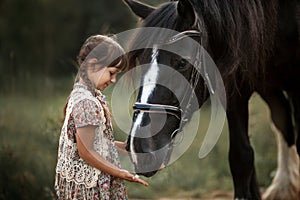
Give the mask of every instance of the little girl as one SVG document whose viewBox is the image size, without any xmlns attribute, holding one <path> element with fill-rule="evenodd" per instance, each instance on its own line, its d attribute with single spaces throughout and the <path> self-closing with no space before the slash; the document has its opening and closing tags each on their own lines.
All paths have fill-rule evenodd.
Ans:
<svg viewBox="0 0 300 200">
<path fill-rule="evenodd" d="M 87 199 L 85 200 L 103 199 L 107 200 L 128 199 L 123 180 L 140 183 L 147 186 L 147 183 L 125 170 L 121 169 L 118 156 L 117 149 L 125 150 L 125 144 L 121 142 L 114 142 L 114 138 L 110 118 L 110 114 L 104 98 L 100 91 L 104 90 L 109 85 L 116 82 L 116 74 L 126 67 L 127 61 L 123 49 L 119 44 L 109 37 L 100 35 L 96 35 L 88 38 L 81 48 L 77 60 L 79 68 L 73 89 L 65 108 L 65 117 L 59 142 L 58 157 L 56 169 L 55 187 L 57 198 L 65 200 L 74 199 Z"/>
</svg>

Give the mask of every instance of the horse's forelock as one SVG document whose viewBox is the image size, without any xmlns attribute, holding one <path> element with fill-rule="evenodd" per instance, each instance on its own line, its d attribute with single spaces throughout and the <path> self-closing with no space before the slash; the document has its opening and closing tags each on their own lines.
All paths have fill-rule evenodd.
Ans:
<svg viewBox="0 0 300 200">
<path fill-rule="evenodd" d="M 141 26 L 142 27 L 156 27 L 168 29 L 173 29 L 176 25 L 177 14 L 176 9 L 177 2 L 170 2 L 163 4 L 160 6 L 147 17 L 143 22 Z M 157 32 L 153 34 L 147 34 L 147 38 L 145 40 L 145 34 L 142 29 L 137 31 L 134 35 L 129 43 L 129 49 L 138 49 L 128 53 L 129 63 L 129 70 L 135 67 L 136 65 L 136 60 L 142 56 L 143 56 L 143 50 L 136 47 L 150 46 L 147 44 L 151 43 L 155 43 L 152 41 L 156 41 L 158 36 L 159 32 Z M 162 40 L 167 36 L 164 33 L 160 34 L 162 36 L 161 40 Z"/>
</svg>

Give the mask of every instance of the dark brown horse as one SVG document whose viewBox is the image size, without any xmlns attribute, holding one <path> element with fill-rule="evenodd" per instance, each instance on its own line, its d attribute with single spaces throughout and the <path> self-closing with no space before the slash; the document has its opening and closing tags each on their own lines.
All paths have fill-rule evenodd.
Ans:
<svg viewBox="0 0 300 200">
<path fill-rule="evenodd" d="M 170 1 L 155 8 L 134 0 L 124 0 L 136 15 L 143 19 L 142 27 L 158 27 L 175 30 L 181 32 L 193 30 L 199 32 L 199 37 L 195 38 L 209 53 L 218 67 L 225 85 L 227 100 L 227 107 L 226 111 L 230 134 L 229 160 L 234 186 L 234 199 L 261 199 L 254 167 L 254 153 L 249 140 L 248 127 L 248 120 L 249 116 L 248 103 L 252 93 L 257 92 L 263 98 L 270 108 L 274 131 L 279 132 L 279 167 L 272 186 L 263 197 L 271 199 L 298 199 L 300 185 L 299 174 L 299 157 L 295 155 L 295 143 L 300 154 L 300 138 L 299 134 L 300 116 L 300 91 L 299 87 L 300 79 L 300 0 L 254 0 L 248 1 L 226 0 L 188 0 Z M 153 152 L 171 142 L 174 132 L 180 123 L 180 118 L 178 102 L 173 94 L 165 88 L 157 84 L 147 98 L 147 102 L 136 104 L 136 110 L 133 121 L 134 127 L 131 131 L 127 147 L 134 159 L 135 166 L 138 171 L 146 165 L 152 165 L 157 168 L 167 159 L 169 147 L 159 154 L 153 153 L 149 156 L 140 158 L 138 153 Z M 130 62 L 132 67 L 136 66 L 137 59 L 140 64 L 158 62 L 176 68 L 189 80 L 193 79 L 191 71 L 192 66 L 187 64 L 184 59 L 174 59 L 176 55 L 160 51 L 152 51 L 148 49 L 134 51 L 130 56 Z M 159 110 L 163 107 L 169 114 L 166 119 L 166 124 L 158 134 L 149 138 L 140 138 L 135 136 L 142 135 L 140 127 L 149 126 L 149 133 L 153 127 L 151 120 L 145 111 L 148 109 Z M 205 80 L 201 79 L 194 89 L 200 107 L 208 97 L 207 93 L 208 87 L 203 87 Z M 132 42 L 133 47 L 138 42 L 143 41 L 143 33 L 138 32 Z M 153 176 L 157 170 L 139 173 L 147 176 Z M 137 101 L 140 102 L 144 89 L 141 87 Z M 154 34 L 153 38 L 160 37 Z M 158 77 L 163 74 L 156 73 Z M 189 111 L 194 112 L 196 108 Z M 142 77 L 144 79 L 147 72 Z"/>
</svg>

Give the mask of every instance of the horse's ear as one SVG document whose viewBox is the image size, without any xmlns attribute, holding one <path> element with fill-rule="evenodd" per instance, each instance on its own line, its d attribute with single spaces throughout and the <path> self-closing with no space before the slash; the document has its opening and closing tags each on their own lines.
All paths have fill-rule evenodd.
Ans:
<svg viewBox="0 0 300 200">
<path fill-rule="evenodd" d="M 149 5 L 147 5 L 138 1 L 134 0 L 123 0 L 129 7 L 136 16 L 137 14 L 137 16 L 142 18 L 143 19 L 144 19 L 155 10 L 155 8 Z"/>
<path fill-rule="evenodd" d="M 190 25 L 194 25 L 196 18 L 195 14 L 194 9 L 190 1 L 191 0 L 179 0 L 178 2 L 177 9 L 178 15 L 182 18 L 188 21 Z"/>
</svg>

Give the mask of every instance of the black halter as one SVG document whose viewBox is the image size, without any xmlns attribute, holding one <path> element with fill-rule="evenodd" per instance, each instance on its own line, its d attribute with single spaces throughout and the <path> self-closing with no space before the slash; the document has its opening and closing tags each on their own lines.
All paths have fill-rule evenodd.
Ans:
<svg viewBox="0 0 300 200">
<path fill-rule="evenodd" d="M 135 112 L 145 112 L 162 113 L 166 113 L 174 116 L 178 119 L 181 120 L 181 115 L 182 111 L 179 107 L 167 105 L 155 104 L 141 103 L 137 102 L 133 105 L 133 110 L 134 108 Z"/>
<path fill-rule="evenodd" d="M 143 103 L 137 102 L 133 105 L 134 112 L 139 113 L 139 112 L 158 113 L 166 113 L 175 116 L 180 122 L 178 128 L 173 131 L 170 136 L 171 137 L 171 141 L 168 146 L 166 158 L 163 163 L 166 166 L 169 161 L 172 151 L 172 147 L 176 145 L 174 141 L 177 134 L 184 126 L 188 121 L 187 115 L 190 111 L 191 107 L 191 101 L 194 95 L 192 93 L 187 100 L 186 108 L 183 110 L 179 107 L 175 106 L 158 104 Z M 165 44 L 171 44 L 180 40 L 187 37 L 197 36 L 198 38 L 200 35 L 200 41 L 202 45 L 202 37 L 201 32 L 193 30 L 188 30 L 190 31 L 185 31 L 178 34 L 170 38 Z M 192 87 L 194 91 L 199 81 L 200 76 L 200 72 L 194 67 L 189 81 Z M 201 51 L 197 51 L 196 59 L 194 65 L 201 65 L 202 49 L 199 50 Z M 187 92 L 183 97 L 182 102 L 188 96 Z M 183 134 L 181 138 L 179 144 L 183 139 Z"/>
<path fill-rule="evenodd" d="M 158 104 L 143 103 L 137 102 L 133 105 L 133 108 L 135 112 L 161 113 L 166 113 L 174 116 L 178 119 L 180 120 L 179 127 L 171 134 L 172 144 L 173 146 L 173 141 L 178 132 L 180 132 L 180 131 L 184 124 L 188 121 L 187 116 L 188 111 L 189 113 L 190 103 L 190 102 L 194 95 L 190 95 L 186 108 L 183 110 L 179 107 L 175 106 Z M 188 30 L 190 31 L 185 31 L 178 34 L 172 37 L 165 43 L 163 44 L 171 44 L 176 42 L 187 37 L 189 37 L 196 36 L 201 37 L 201 32 L 193 30 Z M 192 73 L 190 82 L 194 90 L 198 82 L 200 77 L 200 73 L 194 66 Z M 200 58 L 202 52 L 199 52 L 196 59 L 196 62 L 200 62 L 199 58 Z M 185 99 L 186 95 L 183 97 L 183 101 Z M 197 65 L 200 63 L 194 63 Z"/>
</svg>

